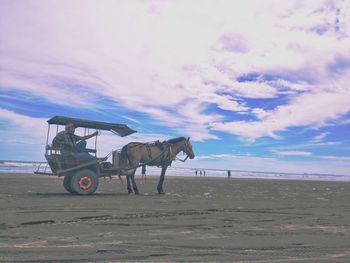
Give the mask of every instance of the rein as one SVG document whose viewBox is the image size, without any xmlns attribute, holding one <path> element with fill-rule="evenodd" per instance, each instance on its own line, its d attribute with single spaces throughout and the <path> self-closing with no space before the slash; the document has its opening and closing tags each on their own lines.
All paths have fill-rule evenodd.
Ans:
<svg viewBox="0 0 350 263">
<path fill-rule="evenodd" d="M 183 159 L 181 159 L 176 155 L 173 153 L 171 145 L 170 146 L 170 154 L 172 158 L 170 159 L 175 160 L 177 160 L 183 162 L 185 162 L 189 157 L 190 156 L 186 153 L 187 156 Z"/>
<path fill-rule="evenodd" d="M 181 159 L 178 157 L 176 157 L 176 160 L 183 162 L 184 162 L 189 158 L 188 154 L 185 158 L 186 159 Z"/>
</svg>

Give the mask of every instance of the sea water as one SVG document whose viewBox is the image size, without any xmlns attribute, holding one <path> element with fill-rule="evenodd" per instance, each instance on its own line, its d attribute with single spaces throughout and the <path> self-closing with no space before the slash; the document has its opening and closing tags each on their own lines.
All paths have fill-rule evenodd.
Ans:
<svg viewBox="0 0 350 263">
<path fill-rule="evenodd" d="M 307 174 L 266 172 L 254 171 L 245 171 L 231 170 L 231 174 L 230 178 L 253 179 L 274 179 L 305 180 L 328 181 L 350 181 L 350 175 L 340 175 L 318 174 Z M 228 170 L 220 169 L 187 168 L 183 168 L 172 166 L 167 169 L 166 176 L 180 176 L 207 177 L 211 177 L 228 178 Z M 10 161 L 0 161 L 0 173 L 32 173 L 37 170 L 40 164 L 39 162 L 32 162 Z M 159 175 L 161 171 L 161 168 L 155 167 L 151 167 L 147 166 L 147 175 Z M 142 172 L 140 167 L 136 172 L 137 177 Z M 45 165 L 43 162 L 41 166 Z M 49 167 L 47 171 L 50 171 Z"/>
</svg>

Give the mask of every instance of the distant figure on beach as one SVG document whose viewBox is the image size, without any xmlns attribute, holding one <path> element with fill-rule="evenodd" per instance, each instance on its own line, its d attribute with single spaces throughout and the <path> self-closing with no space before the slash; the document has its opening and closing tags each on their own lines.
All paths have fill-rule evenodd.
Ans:
<svg viewBox="0 0 350 263">
<path fill-rule="evenodd" d="M 98 135 L 97 131 L 89 135 L 83 136 L 74 135 L 75 131 L 75 127 L 73 123 L 68 123 L 65 127 L 65 131 L 59 132 L 55 137 L 52 142 L 52 146 L 60 150 L 61 154 L 66 156 L 69 155 L 73 155 L 81 159 L 86 160 L 94 159 L 95 157 L 89 154 L 86 148 L 87 143 L 86 140 L 93 137 Z"/>
<path fill-rule="evenodd" d="M 202 176 L 202 172 L 201 169 L 199 175 Z"/>
<path fill-rule="evenodd" d="M 141 174 L 142 178 L 146 179 L 146 166 L 144 163 L 142 166 L 142 170 Z"/>
<path fill-rule="evenodd" d="M 197 176 L 198 172 L 197 168 L 195 171 L 195 176 Z"/>
<path fill-rule="evenodd" d="M 232 178 L 231 177 L 231 171 L 229 169 L 227 173 L 228 173 L 228 179 Z"/>
<path fill-rule="evenodd" d="M 206 174 L 206 171 L 204 169 L 203 171 L 203 176 L 207 175 Z"/>
</svg>

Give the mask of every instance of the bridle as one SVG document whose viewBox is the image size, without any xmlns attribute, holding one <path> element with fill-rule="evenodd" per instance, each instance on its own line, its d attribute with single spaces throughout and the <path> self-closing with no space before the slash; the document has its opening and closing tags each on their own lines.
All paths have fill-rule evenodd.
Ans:
<svg viewBox="0 0 350 263">
<path fill-rule="evenodd" d="M 183 159 L 181 159 L 175 155 L 175 157 L 172 150 L 172 148 L 170 145 L 170 153 L 172 157 L 173 160 L 177 160 L 183 162 L 185 162 L 189 157 L 188 151 L 189 152 L 193 151 L 192 150 L 192 146 L 191 143 L 187 140 L 186 139 L 185 144 L 182 150 L 186 153 L 187 156 Z"/>
</svg>

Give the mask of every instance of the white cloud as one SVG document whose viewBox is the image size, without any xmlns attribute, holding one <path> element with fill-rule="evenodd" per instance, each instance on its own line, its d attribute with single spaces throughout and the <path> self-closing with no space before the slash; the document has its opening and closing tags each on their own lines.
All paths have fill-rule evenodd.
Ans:
<svg viewBox="0 0 350 263">
<path fill-rule="evenodd" d="M 344 162 L 349 162 L 350 160 L 350 156 L 318 156 L 318 158 L 325 160 L 329 160 L 341 162 L 346 161 Z"/>
<path fill-rule="evenodd" d="M 338 148 L 344 144 L 340 141 L 329 141 L 325 142 L 316 142 L 297 144 L 288 145 L 281 147 L 280 147 L 277 149 L 273 149 L 270 151 L 276 151 L 274 150 L 283 151 L 296 150 L 305 151 L 305 149 L 315 149 L 315 151 L 319 151 L 317 150 L 321 148 L 328 149 L 332 148 L 330 147 Z"/>
<path fill-rule="evenodd" d="M 229 92 L 237 97 L 250 98 L 274 98 L 277 96 L 278 92 L 275 88 L 264 82 L 232 82 L 232 84 L 231 85 L 221 89 L 220 91 L 224 91 Z"/>
<path fill-rule="evenodd" d="M 281 151 L 275 150 L 274 152 L 279 155 L 284 156 L 302 156 L 306 157 L 308 156 L 312 156 L 312 153 L 311 152 L 299 151 Z"/>
<path fill-rule="evenodd" d="M 43 160 L 44 156 L 45 143 L 46 139 L 47 125 L 46 120 L 38 118 L 33 118 L 0 108 L 0 143 L 1 147 L 0 156 L 1 159 L 8 159 L 12 155 L 13 155 L 12 159 L 17 160 Z"/>
<path fill-rule="evenodd" d="M 337 123 L 337 124 L 342 125 L 349 125 L 350 123 L 350 119 L 344 119 L 346 120 L 342 120 L 338 122 Z"/>
<path fill-rule="evenodd" d="M 136 119 L 129 116 L 123 115 L 124 116 L 120 116 L 123 118 L 129 120 L 138 124 L 142 124 L 142 122 L 137 120 Z"/>
<path fill-rule="evenodd" d="M 318 90 L 301 94 L 293 99 L 289 104 L 278 106 L 275 110 L 267 111 L 254 109 L 254 113 L 259 117 L 260 121 L 244 121 L 221 123 L 213 123 L 212 127 L 217 130 L 229 132 L 238 135 L 254 141 L 257 137 L 268 136 L 275 138 L 280 138 L 275 132 L 287 130 L 290 127 L 305 126 L 309 125 L 322 126 L 330 120 L 335 119 L 350 111 L 349 96 L 350 98 L 350 88 L 347 84 L 348 75 L 343 76 L 339 76 L 339 80 L 328 84 L 332 86 L 317 85 Z"/>
<path fill-rule="evenodd" d="M 328 132 L 323 132 L 313 138 L 312 141 L 315 142 L 320 142 L 324 140 L 330 133 Z"/>
<path fill-rule="evenodd" d="M 2 133 L 6 133 L 11 136 L 4 138 L 2 135 L 0 139 L 5 140 L 12 138 L 14 142 L 31 144 L 33 143 L 43 145 L 46 137 L 47 125 L 46 120 L 39 118 L 34 118 L 23 115 L 4 109 L 0 108 L 0 120 L 6 122 L 5 126 L 1 130 Z"/>
<path fill-rule="evenodd" d="M 338 88 L 331 82 L 338 77 L 326 67 L 333 62 L 335 57 L 349 55 L 349 23 L 346 14 L 350 5 L 348 1 L 279 1 L 275 0 L 263 1 L 248 0 L 243 2 L 227 1 L 203 1 L 200 9 L 195 1 L 179 2 L 106 1 L 100 2 L 90 0 L 86 1 L 26 1 L 25 7 L 21 1 L 2 1 L 0 29 L 0 86 L 8 89 L 29 92 L 58 104 L 80 107 L 104 107 L 98 103 L 98 97 L 105 96 L 127 108 L 143 112 L 173 128 L 188 132 L 193 139 L 202 140 L 217 138 L 211 132 L 211 128 L 241 136 L 253 140 L 262 136 L 278 137 L 277 132 L 296 126 L 311 125 L 320 125 L 349 111 L 349 104 L 346 100 L 349 96 L 349 74 L 343 74 Z M 222 116 L 205 111 L 205 106 L 211 103 L 224 110 L 238 112 L 250 112 L 244 98 L 276 98 L 280 93 L 276 86 L 282 83 L 287 85 L 295 92 L 306 92 L 299 95 L 292 93 L 291 101 L 269 111 L 253 109 L 260 121 L 250 122 L 246 121 L 221 123 Z M 265 81 L 237 82 L 236 77 L 253 72 L 279 76 L 279 81 Z M 221 95 L 224 90 L 233 97 Z"/>
</svg>

